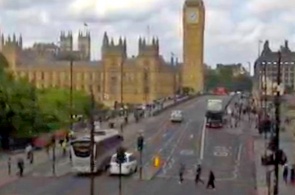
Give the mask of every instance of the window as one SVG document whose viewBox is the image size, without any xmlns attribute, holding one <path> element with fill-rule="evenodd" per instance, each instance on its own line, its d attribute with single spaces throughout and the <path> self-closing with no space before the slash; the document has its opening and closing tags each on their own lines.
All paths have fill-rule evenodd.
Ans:
<svg viewBox="0 0 295 195">
<path fill-rule="evenodd" d="M 41 72 L 41 80 L 44 80 L 45 78 L 45 73 L 43 72 Z"/>
<path fill-rule="evenodd" d="M 130 155 L 129 158 L 129 162 L 137 161 L 136 160 L 136 159 L 134 155 Z"/>
<path fill-rule="evenodd" d="M 101 92 L 101 86 L 99 84 L 97 87 L 97 92 Z"/>
<path fill-rule="evenodd" d="M 115 76 L 111 76 L 111 81 L 117 81 L 117 77 Z"/>
</svg>

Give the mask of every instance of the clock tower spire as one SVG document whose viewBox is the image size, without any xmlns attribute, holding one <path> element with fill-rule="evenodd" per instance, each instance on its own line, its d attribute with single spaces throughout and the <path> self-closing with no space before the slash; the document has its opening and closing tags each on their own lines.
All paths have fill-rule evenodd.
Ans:
<svg viewBox="0 0 295 195">
<path fill-rule="evenodd" d="M 203 58 L 204 52 L 204 40 L 205 18 L 205 9 L 204 4 L 202 0 L 186 0 L 183 7 L 183 61 L 184 61 L 182 69 L 182 86 L 185 88 L 189 88 L 195 92 L 203 91 L 204 85 L 204 69 L 205 71 Z"/>
</svg>

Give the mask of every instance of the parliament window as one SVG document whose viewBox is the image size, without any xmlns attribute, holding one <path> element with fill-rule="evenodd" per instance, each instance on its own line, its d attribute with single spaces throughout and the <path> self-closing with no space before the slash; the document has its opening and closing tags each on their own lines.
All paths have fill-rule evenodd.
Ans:
<svg viewBox="0 0 295 195">
<path fill-rule="evenodd" d="M 41 72 L 41 80 L 44 80 L 45 78 L 45 73 L 43 72 Z"/>
</svg>

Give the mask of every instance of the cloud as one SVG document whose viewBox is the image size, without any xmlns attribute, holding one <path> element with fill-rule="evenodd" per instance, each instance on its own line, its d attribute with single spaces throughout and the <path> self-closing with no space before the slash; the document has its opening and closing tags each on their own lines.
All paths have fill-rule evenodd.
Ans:
<svg viewBox="0 0 295 195">
<path fill-rule="evenodd" d="M 89 25 L 87 29 L 91 31 L 92 39 L 92 55 L 95 59 L 100 58 L 100 49 L 103 33 L 106 31 L 117 40 L 121 36 L 127 37 L 128 43 L 129 56 L 137 53 L 137 43 L 139 36 L 151 37 L 156 36 L 160 38 L 161 53 L 168 59 L 172 51 L 181 58 L 182 56 L 182 11 L 183 1 L 175 0 L 126 0 L 116 1 L 94 0 L 7 0 L 0 0 L 0 29 L 6 33 L 22 33 L 24 38 L 24 44 L 29 47 L 33 42 L 38 41 L 57 42 L 61 30 L 67 31 L 70 30 L 77 34 L 78 30 L 84 30 L 83 22 L 87 22 Z M 293 16 L 295 9 L 295 1 L 289 0 L 250 0 L 246 1 L 242 0 L 212 0 L 210 1 L 205 1 L 206 9 L 205 54 L 205 60 L 208 64 L 240 62 L 245 64 L 249 61 L 254 61 L 257 56 L 258 46 L 258 40 L 264 40 L 269 39 L 273 48 L 278 49 L 285 39 L 290 39 L 290 47 L 295 47 L 293 43 L 295 40 L 295 20 Z M 147 30 L 147 26 L 150 26 L 150 34 Z"/>
</svg>

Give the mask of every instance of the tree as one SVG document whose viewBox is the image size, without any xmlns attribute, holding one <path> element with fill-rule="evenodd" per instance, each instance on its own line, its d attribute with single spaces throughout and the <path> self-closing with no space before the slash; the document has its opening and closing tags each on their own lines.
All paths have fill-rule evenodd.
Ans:
<svg viewBox="0 0 295 195">
<path fill-rule="evenodd" d="M 4 149 L 8 149 L 9 145 L 9 139 L 12 137 L 32 137 L 37 134 L 43 132 L 48 132 L 59 128 L 68 126 L 70 122 L 70 91 L 67 89 L 59 89 L 53 88 L 38 90 L 25 79 L 15 79 L 11 73 L 7 71 L 8 63 L 4 56 L 0 52 L 0 110 L 1 108 L 0 117 L 0 128 L 1 144 Z M 80 91 L 73 91 L 73 114 L 78 115 L 89 116 L 90 110 L 90 98 L 87 94 Z M 96 107 L 101 109 L 104 106 L 101 104 L 97 104 Z"/>
<path fill-rule="evenodd" d="M 216 71 L 217 70 L 213 70 L 209 69 L 207 71 L 206 69 L 205 76 L 205 88 L 208 92 L 209 91 L 217 87 L 218 87 L 219 83 L 219 79 L 220 80 L 218 75 Z"/>
<path fill-rule="evenodd" d="M 252 80 L 250 76 L 246 75 L 240 75 L 238 76 L 233 78 L 233 85 L 231 90 L 236 91 L 251 91 L 253 86 Z"/>
<path fill-rule="evenodd" d="M 70 89 L 50 88 L 49 89 L 45 89 L 39 92 L 38 98 L 38 102 L 41 110 L 47 123 L 49 129 L 57 128 L 61 128 L 62 126 L 66 126 L 70 124 L 71 107 L 70 102 Z M 88 119 L 91 107 L 91 103 L 90 98 L 87 94 L 82 91 L 73 91 L 73 100 L 72 115 L 81 115 Z M 97 102 L 96 106 L 98 109 L 102 109 L 104 107 L 103 104 L 98 104 Z"/>
</svg>

